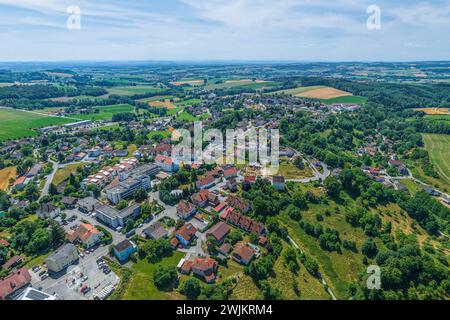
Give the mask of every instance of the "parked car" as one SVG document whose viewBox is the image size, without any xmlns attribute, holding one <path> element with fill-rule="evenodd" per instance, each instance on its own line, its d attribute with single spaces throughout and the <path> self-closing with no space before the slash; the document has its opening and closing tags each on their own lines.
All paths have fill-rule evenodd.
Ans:
<svg viewBox="0 0 450 320">
<path fill-rule="evenodd" d="M 88 280 L 88 276 L 84 276 L 81 281 L 84 282 Z"/>
<path fill-rule="evenodd" d="M 46 280 L 44 279 L 48 278 L 48 274 L 46 273 L 42 275 L 40 279 L 42 280 L 40 281 Z"/>
<path fill-rule="evenodd" d="M 38 275 L 41 276 L 45 274 L 46 272 L 47 271 L 43 270 L 39 272 Z"/>
</svg>

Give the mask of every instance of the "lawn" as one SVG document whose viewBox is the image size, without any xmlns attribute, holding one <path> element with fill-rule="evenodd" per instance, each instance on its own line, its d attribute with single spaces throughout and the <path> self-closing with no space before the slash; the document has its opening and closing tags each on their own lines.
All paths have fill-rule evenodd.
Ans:
<svg viewBox="0 0 450 320">
<path fill-rule="evenodd" d="M 306 270 L 299 260 L 298 261 L 300 268 L 298 272 L 296 273 L 291 272 L 285 264 L 283 254 L 289 246 L 283 241 L 283 250 L 280 256 L 277 260 L 274 266 L 275 277 L 268 280 L 274 287 L 279 289 L 282 292 L 283 300 L 328 300 L 332 298 L 330 296 L 326 291 L 319 279 L 315 278 L 310 274 Z"/>
<path fill-rule="evenodd" d="M 306 164 L 304 169 L 301 169 L 297 167 L 293 164 L 289 162 L 282 162 L 279 166 L 279 170 L 278 174 L 283 176 L 287 179 L 300 179 L 308 177 L 313 177 L 314 175 L 312 171 Z"/>
<path fill-rule="evenodd" d="M 192 122 L 200 120 L 199 117 L 196 117 L 185 111 L 183 111 L 178 115 L 176 119 L 179 121 L 188 122 Z"/>
<path fill-rule="evenodd" d="M 154 137 L 159 135 L 160 136 L 164 138 L 169 137 L 171 137 L 171 132 L 167 131 L 160 131 L 154 130 L 156 131 L 152 131 L 149 133 L 147 135 L 148 138 L 151 139 Z"/>
<path fill-rule="evenodd" d="M 447 182 L 447 184 L 450 184 L 450 135 L 438 134 L 423 134 L 424 141 L 426 150 L 430 153 L 430 159 L 441 178 Z"/>
<path fill-rule="evenodd" d="M 17 176 L 16 169 L 16 167 L 6 167 L 8 168 L 1 169 L 0 172 L 0 190 L 7 190 L 9 183 L 9 181 L 12 177 L 14 180 Z"/>
<path fill-rule="evenodd" d="M 44 261 L 52 252 L 50 250 L 49 252 L 39 255 L 33 258 L 26 263 L 24 267 L 28 269 L 30 269 L 34 267 L 34 266 L 41 265 Z"/>
<path fill-rule="evenodd" d="M 60 125 L 74 122 L 74 120 L 55 116 L 46 116 L 30 112 L 22 111 L 20 110 L 6 109 L 0 108 L 0 141 L 11 139 L 18 139 L 23 137 L 36 136 L 40 133 L 32 129 L 35 129 L 55 125 Z"/>
<path fill-rule="evenodd" d="M 52 183 L 56 186 L 67 179 L 68 179 L 71 173 L 76 172 L 77 168 L 86 165 L 82 163 L 75 163 L 73 164 L 69 164 L 67 165 L 63 168 L 57 170 L 53 179 Z"/>
<path fill-rule="evenodd" d="M 132 274 L 130 283 L 127 287 L 123 297 L 124 300 L 156 300 L 179 299 L 183 299 L 182 295 L 175 292 L 163 292 L 158 290 L 153 283 L 153 273 L 160 265 L 166 266 L 170 265 L 176 267 L 180 260 L 185 255 L 182 253 L 177 251 L 170 257 L 164 258 L 161 262 L 154 264 L 148 263 L 147 260 L 140 260 L 131 267 Z"/>
<path fill-rule="evenodd" d="M 78 114 L 73 116 L 82 120 L 93 120 L 100 121 L 104 120 L 107 121 L 111 121 L 114 114 L 118 113 L 122 113 L 126 112 L 130 113 L 134 113 L 134 107 L 130 105 L 126 104 L 120 104 L 116 105 L 104 106 L 95 107 L 94 110 L 98 110 L 98 113 L 94 112 L 95 113 L 85 114 Z"/>
</svg>

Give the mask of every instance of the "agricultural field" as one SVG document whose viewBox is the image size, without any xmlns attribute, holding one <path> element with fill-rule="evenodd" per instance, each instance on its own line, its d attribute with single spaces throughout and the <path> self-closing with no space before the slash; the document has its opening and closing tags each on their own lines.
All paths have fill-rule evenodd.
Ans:
<svg viewBox="0 0 450 320">
<path fill-rule="evenodd" d="M 119 86 L 108 89 L 107 90 L 109 94 L 122 95 L 133 95 L 150 93 L 154 93 L 159 92 L 163 90 L 163 88 L 158 87 L 154 86 L 142 85 L 138 85 L 136 86 Z"/>
<path fill-rule="evenodd" d="M 18 139 L 23 137 L 36 136 L 40 133 L 34 130 L 40 128 L 48 126 L 65 124 L 75 122 L 71 119 L 53 116 L 47 116 L 37 113 L 18 110 L 2 108 L 0 110 L 0 141 L 11 139 Z"/>
<path fill-rule="evenodd" d="M 14 180 L 17 176 L 16 167 L 6 167 L 8 168 L 1 169 L 0 172 L 0 190 L 7 190 L 9 183 L 9 181 L 12 177 Z"/>
<path fill-rule="evenodd" d="M 148 138 L 151 139 L 156 136 L 159 136 L 163 138 L 170 137 L 171 135 L 172 134 L 168 131 L 160 131 L 154 130 L 156 131 L 152 131 L 149 133 L 147 135 Z"/>
<path fill-rule="evenodd" d="M 330 99 L 347 96 L 351 96 L 353 94 L 344 91 L 329 87 L 323 87 L 321 88 L 311 89 L 295 95 L 296 96 L 308 98 L 321 99 Z"/>
<path fill-rule="evenodd" d="M 300 97 L 318 99 L 322 102 L 326 104 L 343 103 L 352 103 L 363 104 L 368 100 L 364 97 L 354 96 L 350 93 L 344 91 L 329 87 L 325 86 L 308 86 L 306 87 L 300 87 L 291 89 L 283 90 L 275 92 L 277 94 L 282 93 Z"/>
<path fill-rule="evenodd" d="M 93 109 L 99 111 L 88 114 L 80 114 L 74 115 L 72 116 L 81 120 L 85 120 L 106 121 L 111 121 L 114 114 L 127 112 L 134 113 L 134 107 L 130 105 L 126 104 L 118 104 L 120 105 L 100 106 Z"/>
<path fill-rule="evenodd" d="M 171 99 L 165 99 L 164 101 L 156 100 L 158 101 L 153 101 L 149 102 L 149 106 L 154 107 L 161 107 L 169 109 L 173 109 L 176 108 L 175 104 L 174 104 L 169 100 Z"/>
<path fill-rule="evenodd" d="M 436 134 L 424 134 L 423 137 L 426 149 L 430 155 L 430 159 L 441 178 L 450 184 L 450 135 Z"/>
<path fill-rule="evenodd" d="M 450 112 L 449 108 L 416 108 L 413 110 L 417 111 L 421 111 L 428 115 L 450 115 Z"/>
</svg>

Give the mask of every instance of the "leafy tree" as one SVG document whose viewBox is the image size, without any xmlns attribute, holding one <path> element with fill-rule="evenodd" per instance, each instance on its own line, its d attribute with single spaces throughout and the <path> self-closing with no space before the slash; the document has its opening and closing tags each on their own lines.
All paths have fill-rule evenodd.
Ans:
<svg viewBox="0 0 450 320">
<path fill-rule="evenodd" d="M 147 193 L 145 189 L 143 188 L 139 188 L 139 189 L 135 191 L 133 197 L 137 202 L 141 202 L 147 199 Z"/>
<path fill-rule="evenodd" d="M 190 300 L 196 300 L 199 296 L 201 292 L 201 286 L 199 280 L 194 278 L 190 278 L 183 283 L 181 290 L 182 293 L 186 295 L 186 297 Z"/>
<path fill-rule="evenodd" d="M 153 275 L 153 280 L 155 285 L 158 289 L 166 291 L 170 291 L 171 289 L 177 285 L 178 280 L 178 276 L 176 268 L 173 266 L 158 266 L 155 271 Z"/>
<path fill-rule="evenodd" d="M 369 237 L 362 247 L 362 253 L 368 257 L 371 258 L 375 257 L 378 252 L 378 249 L 375 242 L 374 242 L 373 238 Z"/>
<path fill-rule="evenodd" d="M 49 186 L 49 191 L 48 189 L 49 194 L 53 196 L 58 194 L 58 192 L 56 187 L 52 182 Z"/>
<path fill-rule="evenodd" d="M 122 210 L 126 208 L 128 206 L 128 202 L 125 200 L 119 200 L 121 201 L 117 204 L 116 208 L 119 210 Z"/>
</svg>

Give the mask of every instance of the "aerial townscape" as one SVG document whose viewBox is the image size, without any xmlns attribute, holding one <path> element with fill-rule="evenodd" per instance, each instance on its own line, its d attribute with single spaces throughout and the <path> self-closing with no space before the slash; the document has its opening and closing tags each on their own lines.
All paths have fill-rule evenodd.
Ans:
<svg viewBox="0 0 450 320">
<path fill-rule="evenodd" d="M 158 311 L 169 316 L 247 315 L 266 315 L 295 303 L 294 315 L 305 301 L 320 300 L 330 304 L 365 300 L 450 300 L 450 56 L 450 1 L 373 1 L 233 0 L 75 1 L 57 0 L 0 0 L 0 219 L 0 306 L 12 305 L 21 311 L 15 300 L 51 301 L 56 304 L 82 303 L 53 314 L 71 313 L 97 318 L 83 307 L 111 303 L 104 301 L 143 300 L 143 317 Z M 131 312 L 121 301 L 122 306 L 96 309 Z M 381 312 L 386 310 L 370 306 L 365 312 Z M 317 314 L 328 308 L 314 307 Z M 163 307 L 177 305 L 177 311 Z"/>
<path fill-rule="evenodd" d="M 136 63 L 106 65 L 61 67 L 42 65 L 34 71 L 1 71 L 0 164 L 1 168 L 0 227 L 0 299 L 139 299 L 440 299 L 449 298 L 450 170 L 449 164 L 450 126 L 450 86 L 433 82 L 450 75 L 432 71 L 450 67 L 450 63 L 390 64 L 382 68 L 389 82 L 376 82 L 370 77 L 361 78 L 361 70 L 378 67 L 368 64 L 350 64 L 343 70 L 332 64 L 175 65 L 155 66 Z M 192 131 L 197 120 L 206 128 L 280 130 L 279 165 L 277 174 L 269 176 L 263 166 L 251 162 L 213 164 L 181 161 L 171 152 L 182 128 Z M 384 275 L 381 290 L 366 289 L 368 265 L 379 265 Z M 430 75 L 418 84 L 403 83 L 418 71 Z M 315 77 L 307 76 L 309 68 L 315 69 Z M 347 79 L 337 78 L 344 72 Z"/>
</svg>

